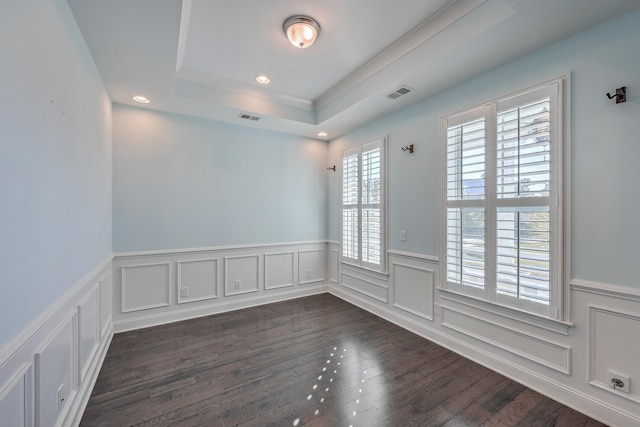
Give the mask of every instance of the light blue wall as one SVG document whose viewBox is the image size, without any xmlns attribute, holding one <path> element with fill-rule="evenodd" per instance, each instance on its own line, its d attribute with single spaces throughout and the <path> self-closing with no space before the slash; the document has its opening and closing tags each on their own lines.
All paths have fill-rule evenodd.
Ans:
<svg viewBox="0 0 640 427">
<path fill-rule="evenodd" d="M 99 75 L 65 0 L 28 0 L 4 3 L 0 15 L 0 190 L 0 263 L 2 274 L 2 296 L 0 300 L 0 347 L 111 254 L 111 105 Z"/>
<path fill-rule="evenodd" d="M 537 84 L 570 72 L 572 80 L 571 93 L 571 273 L 571 277 L 640 288 L 636 267 L 640 260 L 640 189 L 640 143 L 637 126 L 640 114 L 640 9 L 472 79 L 425 101 L 378 120 L 330 143 L 330 162 L 339 162 L 341 150 L 385 134 L 389 134 L 389 248 L 437 256 L 438 251 L 439 121 L 440 117 Z M 330 181 L 329 208 L 329 237 L 339 239 L 339 183 Z M 604 95 L 626 84 L 629 98 L 628 103 L 616 105 Z M 414 143 L 417 150 L 411 157 L 399 147 Z M 400 230 L 407 230 L 407 242 L 400 242 Z"/>
<path fill-rule="evenodd" d="M 327 142 L 250 129 L 216 122 L 114 104 L 114 219 L 113 232 L 114 252 L 204 247 L 227 245 L 304 241 L 326 239 L 327 168 Z"/>
</svg>

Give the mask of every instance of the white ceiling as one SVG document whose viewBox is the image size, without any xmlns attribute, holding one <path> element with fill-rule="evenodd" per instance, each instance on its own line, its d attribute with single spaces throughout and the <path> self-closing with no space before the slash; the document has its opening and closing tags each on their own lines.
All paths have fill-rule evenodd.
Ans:
<svg viewBox="0 0 640 427">
<path fill-rule="evenodd" d="M 327 139 L 334 138 L 378 117 L 431 96 L 464 80 L 640 6 L 639 0 L 271 0 L 67 0 L 113 101 L 118 103 L 141 106 L 132 100 L 133 95 L 145 95 L 153 101 L 142 107 L 315 138 L 320 130 L 328 133 Z M 317 20 L 322 30 L 317 42 L 306 50 L 293 47 L 282 32 L 282 24 L 287 17 L 298 14 L 308 15 Z M 415 90 L 393 101 L 385 96 L 402 85 Z M 258 74 L 267 74 L 272 82 L 261 86 L 254 80 Z M 261 118 L 257 121 L 240 119 L 241 112 Z"/>
</svg>

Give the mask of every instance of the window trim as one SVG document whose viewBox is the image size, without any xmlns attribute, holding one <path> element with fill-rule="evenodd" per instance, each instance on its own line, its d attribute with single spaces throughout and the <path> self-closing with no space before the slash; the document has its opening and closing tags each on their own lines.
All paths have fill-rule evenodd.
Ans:
<svg viewBox="0 0 640 427">
<path fill-rule="evenodd" d="M 569 244 L 570 240 L 569 207 L 569 179 L 570 175 L 569 150 L 570 141 L 569 136 L 569 74 L 517 92 L 440 118 L 440 206 L 440 282 L 437 287 L 444 291 L 474 299 L 493 306 L 499 311 L 512 310 L 557 322 L 568 323 L 569 310 Z M 551 168 L 551 175 L 553 191 L 549 196 L 549 207 L 556 212 L 550 222 L 555 238 L 550 249 L 550 273 L 554 276 L 550 281 L 550 299 L 548 307 L 548 313 L 532 310 L 526 304 L 512 304 L 500 297 L 496 291 L 495 272 L 496 268 L 492 263 L 495 259 L 496 236 L 489 232 L 485 239 L 485 253 L 493 251 L 485 260 L 485 270 L 490 270 L 491 283 L 485 282 L 484 289 L 473 289 L 468 286 L 458 285 L 447 281 L 447 210 L 448 206 L 447 187 L 447 129 L 458 124 L 465 123 L 477 118 L 485 117 L 485 158 L 484 163 L 486 168 L 496 169 L 495 155 L 488 155 L 495 148 L 497 111 L 503 111 L 510 106 L 522 105 L 533 99 L 540 99 L 538 94 L 545 90 L 553 92 L 551 96 L 556 108 L 552 111 L 551 126 L 551 133 L 557 142 L 553 148 Z M 485 211 L 485 223 L 495 224 L 486 230 L 495 230 L 496 210 L 499 205 L 495 199 L 483 204 Z M 484 185 L 495 193 L 495 183 L 490 178 Z"/>
<path fill-rule="evenodd" d="M 387 136 L 383 136 L 369 141 L 363 144 L 343 150 L 341 153 L 341 158 L 358 153 L 358 194 L 359 192 L 358 213 L 359 222 L 361 225 L 362 215 L 362 153 L 370 146 L 378 145 L 380 149 L 381 174 L 380 209 L 380 265 L 367 262 L 362 260 L 362 232 L 361 227 L 358 232 L 358 244 L 359 256 L 357 260 L 353 258 L 344 256 L 343 216 L 344 206 L 343 188 L 344 170 L 342 166 L 340 183 L 341 187 L 340 198 L 340 262 L 347 265 L 376 273 L 387 274 L 387 178 Z"/>
</svg>

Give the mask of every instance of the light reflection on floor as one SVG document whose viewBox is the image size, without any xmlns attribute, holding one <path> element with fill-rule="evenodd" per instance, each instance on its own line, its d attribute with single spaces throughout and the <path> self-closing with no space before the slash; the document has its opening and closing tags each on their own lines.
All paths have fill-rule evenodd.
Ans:
<svg viewBox="0 0 640 427">
<path fill-rule="evenodd" d="M 345 356 L 349 356 L 349 346 L 340 347 L 335 346 L 330 350 L 329 355 L 317 377 L 317 382 L 311 386 L 311 393 L 307 395 L 307 400 L 313 404 L 318 402 L 323 405 L 331 390 L 330 384 L 334 383 L 334 379 L 339 380 L 338 376 L 341 366 L 341 360 L 345 360 Z M 360 371 L 358 368 L 361 363 L 345 364 L 345 371 L 353 377 L 359 377 L 358 398 L 345 406 L 349 420 L 348 427 L 356 427 L 355 422 L 358 415 L 358 406 L 360 404 L 367 378 L 367 369 Z M 294 427 L 301 425 L 301 418 L 296 418 L 293 422 Z M 322 407 L 314 410 L 314 415 L 318 416 L 322 414 Z M 381 396 L 377 393 L 372 392 L 374 401 L 378 401 Z M 322 385 L 325 386 L 323 390 Z"/>
</svg>

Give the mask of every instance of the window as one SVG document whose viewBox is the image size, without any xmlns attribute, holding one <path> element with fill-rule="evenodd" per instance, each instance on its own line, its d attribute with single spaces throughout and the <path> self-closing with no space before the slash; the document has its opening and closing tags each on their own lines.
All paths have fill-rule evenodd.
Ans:
<svg viewBox="0 0 640 427">
<path fill-rule="evenodd" d="M 443 164 L 442 263 L 444 288 L 503 305 L 554 318 L 561 318 L 563 251 L 562 207 L 563 171 L 563 112 L 561 79 L 521 93 L 442 119 Z"/>
<path fill-rule="evenodd" d="M 342 261 L 379 271 L 384 271 L 385 267 L 385 160 L 385 138 L 381 138 L 365 145 L 343 152 L 342 183 Z"/>
</svg>

